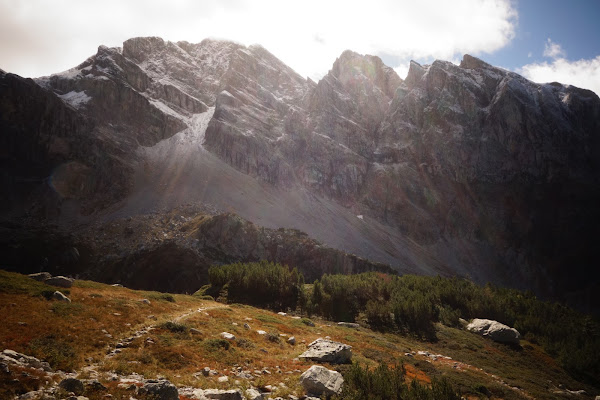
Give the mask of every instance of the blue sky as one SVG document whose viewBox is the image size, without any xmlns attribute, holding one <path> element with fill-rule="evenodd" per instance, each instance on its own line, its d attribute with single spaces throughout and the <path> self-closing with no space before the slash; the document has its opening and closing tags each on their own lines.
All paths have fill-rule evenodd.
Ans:
<svg viewBox="0 0 600 400">
<path fill-rule="evenodd" d="M 161 36 L 164 40 L 198 42 L 207 37 L 227 39 L 248 45 L 259 43 L 301 74 L 317 80 L 329 71 L 336 58 L 347 48 L 361 53 L 378 55 L 404 79 L 411 59 L 424 63 L 442 59 L 458 63 L 465 53 L 479 57 L 492 64 L 518 72 L 537 82 L 559 81 L 600 92 L 600 0 L 443 0 L 326 0 L 104 0 L 100 2 L 89 0 L 0 0 L 0 69 L 30 77 L 53 74 L 75 66 L 94 53 L 99 45 L 120 46 L 124 40 L 137 36 Z"/>
<path fill-rule="evenodd" d="M 514 39 L 505 47 L 492 54 L 485 56 L 486 60 L 495 65 L 501 65 L 512 70 L 516 70 L 527 63 L 548 61 L 548 57 L 544 57 L 544 49 L 548 38 L 561 46 L 569 60 L 592 59 L 600 55 L 600 0 L 574 0 L 570 1 L 562 0 L 523 0 L 514 3 L 518 14 L 518 21 L 516 26 Z"/>
</svg>

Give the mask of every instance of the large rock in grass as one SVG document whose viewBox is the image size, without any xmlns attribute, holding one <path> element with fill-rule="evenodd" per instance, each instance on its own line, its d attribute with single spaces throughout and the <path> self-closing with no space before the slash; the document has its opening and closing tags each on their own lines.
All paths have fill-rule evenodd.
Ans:
<svg viewBox="0 0 600 400">
<path fill-rule="evenodd" d="M 15 365 L 23 367 L 27 367 L 40 368 L 48 372 L 52 371 L 48 362 L 41 361 L 37 358 L 20 353 L 9 349 L 4 349 L 0 354 L 0 362 L 7 364 Z"/>
<path fill-rule="evenodd" d="M 141 391 L 146 393 L 152 398 L 158 400 L 179 400 L 179 395 L 177 387 L 167 380 L 147 380 L 141 389 Z"/>
<path fill-rule="evenodd" d="M 69 298 L 61 292 L 59 291 L 55 291 L 52 296 L 53 299 L 59 301 L 65 302 L 67 303 L 71 303 L 71 299 Z"/>
<path fill-rule="evenodd" d="M 67 378 L 63 380 L 59 383 L 59 387 L 67 392 L 71 392 L 75 394 L 77 396 L 82 395 L 84 392 L 84 385 L 82 381 L 78 379 L 74 378 Z"/>
<path fill-rule="evenodd" d="M 494 320 L 482 319 L 475 319 L 466 326 L 468 330 L 489 338 L 497 342 L 512 344 L 519 344 L 521 335 L 517 330 Z"/>
<path fill-rule="evenodd" d="M 323 394 L 330 396 L 341 393 L 344 380 L 341 374 L 335 371 L 329 370 L 323 366 L 313 365 L 300 376 L 300 382 L 308 394 L 319 396 Z"/>
<path fill-rule="evenodd" d="M 34 280 L 42 282 L 46 280 L 51 279 L 51 274 L 47 272 L 41 272 L 37 273 L 29 274 L 28 276 Z"/>
<path fill-rule="evenodd" d="M 237 389 L 226 390 L 212 389 L 195 389 L 191 388 L 182 390 L 182 395 L 186 398 L 193 400 L 245 400 L 241 390 Z"/>
<path fill-rule="evenodd" d="M 326 339 L 319 338 L 308 345 L 308 349 L 298 357 L 302 359 L 306 359 L 318 362 L 325 362 L 335 364 L 342 364 L 349 363 L 352 357 L 351 346 L 338 342 Z"/>
<path fill-rule="evenodd" d="M 70 278 L 62 276 L 56 276 L 48 279 L 44 280 L 44 283 L 53 286 L 65 288 L 69 288 L 72 287 L 73 283 L 74 280 Z"/>
</svg>

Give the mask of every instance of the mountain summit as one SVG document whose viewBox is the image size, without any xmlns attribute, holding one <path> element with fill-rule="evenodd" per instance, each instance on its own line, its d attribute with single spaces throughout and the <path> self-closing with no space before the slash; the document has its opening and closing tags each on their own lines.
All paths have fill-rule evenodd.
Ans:
<svg viewBox="0 0 600 400">
<path fill-rule="evenodd" d="M 194 204 L 210 214 L 233 212 L 261 228 L 296 228 L 328 246 L 385 264 L 403 273 L 458 275 L 531 290 L 541 295 L 569 300 L 585 308 L 597 309 L 596 239 L 600 234 L 600 99 L 593 92 L 557 83 L 539 84 L 465 54 L 460 66 L 439 60 L 425 66 L 412 61 L 405 81 L 377 57 L 344 51 L 319 83 L 304 79 L 262 47 L 208 39 L 195 44 L 151 38 L 129 38 L 120 49 L 100 46 L 96 54 L 69 71 L 34 80 L 0 72 L 0 108 L 2 184 L 4 263 L 15 270 L 36 270 L 44 260 L 59 267 L 61 255 L 49 256 L 21 237 L 31 238 L 32 227 L 44 226 L 42 236 L 68 231 L 69 244 L 86 251 L 75 268 L 80 274 L 105 269 L 107 265 L 125 265 L 172 239 L 171 232 L 99 262 L 96 242 L 85 239 L 83 233 L 132 216 L 165 215 L 177 207 Z M 185 260 L 207 257 L 201 244 L 185 239 L 172 251 L 190 254 Z M 260 250 L 241 252 L 237 246 L 234 259 L 255 259 L 277 253 Z M 257 240 L 246 236 L 243 229 L 239 240 Z"/>
</svg>

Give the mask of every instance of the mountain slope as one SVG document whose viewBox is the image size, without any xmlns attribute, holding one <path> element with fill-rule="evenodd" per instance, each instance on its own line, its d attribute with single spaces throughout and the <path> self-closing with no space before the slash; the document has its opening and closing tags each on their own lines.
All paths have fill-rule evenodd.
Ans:
<svg viewBox="0 0 600 400">
<path fill-rule="evenodd" d="M 3 73 L 0 77 L 4 184 L 8 187 L 6 214 L 22 226 L 24 211 L 36 222 L 41 216 L 67 229 L 74 224 L 103 223 L 128 216 L 168 210 L 187 203 L 205 204 L 219 211 L 233 211 L 259 226 L 298 228 L 322 242 L 407 272 L 454 274 L 534 290 L 540 294 L 570 300 L 589 309 L 597 309 L 598 275 L 593 272 L 597 257 L 594 242 L 599 226 L 600 99 L 592 92 L 556 83 L 540 85 L 465 54 L 460 67 L 440 60 L 424 67 L 413 62 L 404 82 L 377 57 L 346 51 L 336 60 L 330 72 L 318 83 L 303 79 L 264 48 L 208 39 L 197 44 L 166 42 L 159 38 L 132 38 L 120 48 L 99 47 L 97 54 L 72 70 L 33 81 Z M 40 100 L 19 104 L 19 96 Z"/>
</svg>

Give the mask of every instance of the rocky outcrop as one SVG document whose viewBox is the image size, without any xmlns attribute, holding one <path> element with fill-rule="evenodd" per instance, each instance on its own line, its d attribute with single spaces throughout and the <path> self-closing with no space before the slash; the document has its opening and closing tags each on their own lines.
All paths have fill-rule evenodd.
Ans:
<svg viewBox="0 0 600 400">
<path fill-rule="evenodd" d="M 313 365 L 300 376 L 300 383 L 309 395 L 319 396 L 324 395 L 327 397 L 334 395 L 338 395 L 341 393 L 344 380 L 340 372 L 329 370 L 323 366 Z"/>
<path fill-rule="evenodd" d="M 338 342 L 326 339 L 319 338 L 308 345 L 308 349 L 298 357 L 301 359 L 305 359 L 320 362 L 325 362 L 335 364 L 341 364 L 350 363 L 352 355 L 351 346 Z"/>
<path fill-rule="evenodd" d="M 493 320 L 483 319 L 474 319 L 465 327 L 470 331 L 477 333 L 485 337 L 488 337 L 493 340 L 499 342 L 519 345 L 521 334 L 515 329 Z"/>
<path fill-rule="evenodd" d="M 1 361 L 9 365 L 14 365 L 24 367 L 29 367 L 33 368 L 42 369 L 48 372 L 53 370 L 50 367 L 49 363 L 40 360 L 34 357 L 23 354 L 9 349 L 4 349 L 0 354 L 0 361 Z"/>
</svg>

